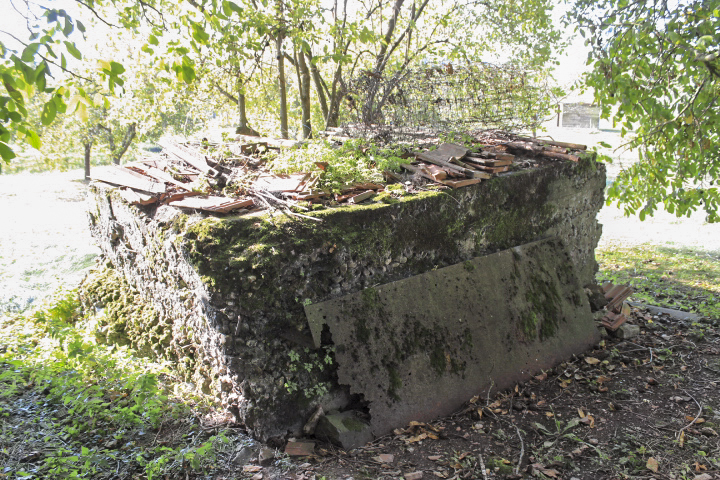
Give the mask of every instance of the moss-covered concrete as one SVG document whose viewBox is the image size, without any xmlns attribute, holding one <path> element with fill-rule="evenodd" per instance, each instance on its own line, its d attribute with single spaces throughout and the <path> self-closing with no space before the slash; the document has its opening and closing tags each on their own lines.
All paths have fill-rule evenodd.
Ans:
<svg viewBox="0 0 720 480">
<path fill-rule="evenodd" d="M 370 423 L 375 435 L 383 435 L 414 420 L 425 421 L 460 408 L 467 397 L 493 385 L 503 388 L 584 350 L 600 340 L 587 299 L 576 304 L 575 297 L 584 295 L 582 286 L 574 273 L 565 245 L 558 238 L 549 238 L 477 258 L 305 307 L 308 320 L 314 333 L 328 329 L 335 343 L 339 384 L 349 385 L 351 393 L 362 395 L 369 405 Z M 366 331 L 358 332 L 357 322 L 367 326 Z M 323 340 L 315 336 L 316 344 Z"/>
<path fill-rule="evenodd" d="M 264 438 L 296 429 L 318 402 L 328 407 L 351 401 L 347 388 L 333 384 L 335 364 L 328 364 L 322 369 L 293 369 L 288 352 L 293 349 L 300 357 L 295 363 L 312 363 L 315 351 L 303 306 L 394 281 L 550 236 L 557 236 L 564 241 L 581 282 L 591 283 L 595 270 L 594 249 L 601 233 L 595 217 L 603 202 L 604 169 L 588 160 L 577 164 L 560 162 L 547 167 L 524 170 L 461 189 L 429 192 L 389 200 L 378 194 L 369 204 L 312 210 L 319 222 L 278 214 L 229 215 L 220 217 L 186 214 L 169 207 L 129 207 L 111 190 L 97 186 L 91 194 L 90 225 L 110 263 L 133 290 L 152 306 L 160 322 L 147 318 L 148 330 L 161 325 L 164 332 L 153 333 L 171 358 L 192 358 L 189 376 L 202 389 L 214 392 L 258 435 Z M 436 348 L 433 338 L 442 336 L 442 332 L 418 332 L 417 338 L 397 339 L 409 348 Z M 433 369 L 462 371 L 463 367 L 450 352 L 438 350 Z M 542 319 L 551 315 L 552 292 L 536 291 L 541 307 L 535 324 L 553 328 Z M 370 336 L 377 327 L 370 318 L 356 327 L 359 337 Z M 144 326 L 124 330 L 128 340 L 139 345 Z M 380 367 L 387 371 L 400 359 L 386 358 Z M 316 386 L 330 383 L 330 393 Z M 333 343 L 330 334 L 324 344 Z"/>
</svg>

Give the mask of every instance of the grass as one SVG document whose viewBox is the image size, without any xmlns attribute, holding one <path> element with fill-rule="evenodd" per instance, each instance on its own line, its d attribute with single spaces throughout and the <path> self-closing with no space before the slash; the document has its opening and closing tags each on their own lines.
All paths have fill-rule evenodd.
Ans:
<svg viewBox="0 0 720 480">
<path fill-rule="evenodd" d="M 616 284 L 630 285 L 635 291 L 632 297 L 644 303 L 696 313 L 715 319 L 720 319 L 720 255 L 684 248 L 674 248 L 646 245 L 630 247 L 610 246 L 600 248 L 595 252 L 600 269 L 597 276 L 599 282 L 611 281 Z"/>
<path fill-rule="evenodd" d="M 204 472 L 210 469 L 216 452 L 230 443 L 223 434 L 205 435 L 197 426 L 196 415 L 210 404 L 188 391 L 169 365 L 136 356 L 129 348 L 98 344 L 95 340 L 92 319 L 82 317 L 76 293 L 58 295 L 49 305 L 30 314 L 0 316 L 0 414 L 4 426 L 0 432 L 0 468 L 3 478 L 134 478 L 138 473 L 144 478 L 175 477 L 182 472 Z"/>
</svg>

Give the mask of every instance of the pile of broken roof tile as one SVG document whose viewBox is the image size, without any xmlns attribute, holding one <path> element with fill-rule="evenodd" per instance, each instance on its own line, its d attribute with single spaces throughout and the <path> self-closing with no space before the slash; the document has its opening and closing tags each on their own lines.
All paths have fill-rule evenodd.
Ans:
<svg viewBox="0 0 720 480">
<path fill-rule="evenodd" d="M 605 306 L 606 313 L 601 320 L 601 324 L 610 332 L 614 332 L 627 321 L 627 316 L 629 313 L 629 308 L 625 301 L 633 292 L 632 288 L 618 284 L 617 286 L 607 281 L 602 287 L 605 298 L 609 303 Z"/>
<path fill-rule="evenodd" d="M 316 187 L 326 165 L 318 162 L 316 171 L 282 175 L 273 174 L 265 164 L 265 154 L 272 150 L 297 146 L 299 142 L 262 137 L 237 136 L 237 141 L 215 149 L 215 153 L 225 150 L 225 158 L 217 158 L 207 144 L 180 142 L 164 138 L 159 144 L 164 148 L 159 155 L 110 169 L 97 169 L 92 175 L 93 179 L 118 187 L 120 195 L 129 203 L 137 205 L 164 204 L 180 208 L 217 213 L 226 213 L 242 209 L 247 212 L 275 208 L 299 207 L 298 202 L 358 204 L 385 190 L 385 185 L 377 183 L 358 183 L 349 185 L 335 192 Z M 459 188 L 474 184 L 509 171 L 530 166 L 539 159 L 578 161 L 577 150 L 585 150 L 586 146 L 539 140 L 532 138 L 514 136 L 510 138 L 490 140 L 488 145 L 471 149 L 454 143 L 443 143 L 436 148 L 417 152 L 406 152 L 402 172 L 383 171 L 387 183 L 400 182 L 408 191 L 426 188 Z"/>
</svg>

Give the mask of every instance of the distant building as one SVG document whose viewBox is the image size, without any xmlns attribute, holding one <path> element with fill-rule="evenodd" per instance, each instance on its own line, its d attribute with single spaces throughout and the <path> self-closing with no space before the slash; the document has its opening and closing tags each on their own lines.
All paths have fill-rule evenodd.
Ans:
<svg viewBox="0 0 720 480">
<path fill-rule="evenodd" d="M 561 126 L 572 128 L 599 128 L 601 107 L 588 103 L 562 103 Z"/>
</svg>

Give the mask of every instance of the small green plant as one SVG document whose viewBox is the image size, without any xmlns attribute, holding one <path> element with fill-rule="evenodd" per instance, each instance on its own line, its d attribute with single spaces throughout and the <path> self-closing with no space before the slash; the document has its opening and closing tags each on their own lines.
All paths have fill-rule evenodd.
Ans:
<svg viewBox="0 0 720 480">
<path fill-rule="evenodd" d="M 305 348 L 299 352 L 295 350 L 289 350 L 288 355 L 290 360 L 288 368 L 289 375 L 287 375 L 284 384 L 287 393 L 292 394 L 300 390 L 300 385 L 307 385 L 302 389 L 302 393 L 307 399 L 316 398 L 325 395 L 329 390 L 329 384 L 326 382 L 318 382 L 314 380 L 327 374 L 329 369 L 334 363 L 335 346 L 327 346 L 319 351 L 312 351 L 308 348 Z"/>
<path fill-rule="evenodd" d="M 138 357 L 129 348 L 97 343 L 93 323 L 82 317 L 76 295 L 72 292 L 58 295 L 53 303 L 31 314 L 0 318 L 0 343 L 4 348 L 0 353 L 0 398 L 7 401 L 33 390 L 44 399 L 36 407 L 44 409 L 48 424 L 36 432 L 31 426 L 29 434 L 36 434 L 35 442 L 44 444 L 33 467 L 35 478 L 59 479 L 80 477 L 91 478 L 109 478 L 110 470 L 114 473 L 120 460 L 146 466 L 148 477 L 165 475 L 168 470 L 162 468 L 165 451 L 153 450 L 136 455 L 128 448 L 134 442 L 128 442 L 122 451 L 119 442 L 129 435 L 144 435 L 146 430 L 156 430 L 190 414 L 190 406 L 177 398 L 162 377 L 173 378 L 169 365 Z M 187 468 L 205 469 L 211 456 L 210 445 L 178 445 Z M 1 457 L 0 468 L 16 468 L 6 463 L 14 461 L 12 457 Z M 3 407 L 0 416 L 7 417 L 9 413 Z M 92 444 L 87 444 L 88 438 L 94 438 Z M 21 442 L 30 442 L 25 436 Z M 185 395 L 188 400 L 196 397 Z"/>
<path fill-rule="evenodd" d="M 385 148 L 370 144 L 366 144 L 364 140 L 348 140 L 340 146 L 335 146 L 325 141 L 319 141 L 309 142 L 297 148 L 283 150 L 270 161 L 269 166 L 274 173 L 287 174 L 301 172 L 317 172 L 319 179 L 318 187 L 328 189 L 337 193 L 350 184 L 368 182 L 383 182 L 383 170 L 400 170 L 400 164 L 406 161 L 401 158 L 403 152 L 399 147 Z"/>
</svg>

